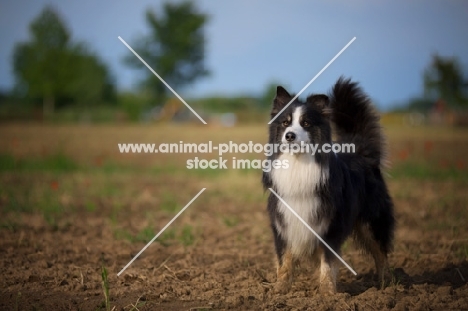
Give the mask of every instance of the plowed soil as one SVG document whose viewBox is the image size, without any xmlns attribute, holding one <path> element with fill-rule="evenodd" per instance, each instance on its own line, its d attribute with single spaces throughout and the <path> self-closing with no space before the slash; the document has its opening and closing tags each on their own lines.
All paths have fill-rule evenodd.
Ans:
<svg viewBox="0 0 468 311">
<path fill-rule="evenodd" d="M 299 263 L 292 289 L 287 295 L 274 295 L 269 287 L 275 280 L 275 256 L 265 207 L 267 194 L 262 191 L 259 170 L 190 171 L 185 168 L 185 160 L 195 155 L 118 154 L 117 142 L 185 142 L 266 141 L 265 126 L 231 129 L 178 126 L 68 126 L 8 124 L 0 127 L 2 164 L 0 174 L 0 310 L 106 310 L 102 270 L 108 271 L 109 310 L 463 310 L 468 310 L 468 279 L 467 170 L 466 164 L 468 131 L 437 130 L 401 131 L 389 129 L 390 157 L 395 169 L 389 169 L 388 184 L 395 203 L 398 224 L 394 250 L 389 259 L 393 274 L 383 288 L 374 280 L 372 259 L 348 241 L 342 249 L 343 258 L 359 273 L 355 277 L 343 266 L 340 270 L 338 294 L 326 297 L 318 293 L 317 264 L 306 260 Z M 187 210 L 118 277 L 117 274 L 173 216 L 203 188 L 208 188 Z M 262 158 L 262 154 L 243 156 Z"/>
</svg>

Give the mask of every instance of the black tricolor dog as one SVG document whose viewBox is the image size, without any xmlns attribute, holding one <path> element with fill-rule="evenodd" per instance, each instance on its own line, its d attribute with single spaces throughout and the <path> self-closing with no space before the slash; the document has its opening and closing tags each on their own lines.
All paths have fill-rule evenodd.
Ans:
<svg viewBox="0 0 468 311">
<path fill-rule="evenodd" d="M 379 278 L 383 281 L 384 271 L 388 266 L 387 255 L 391 251 L 395 221 L 392 201 L 383 178 L 381 169 L 384 156 L 384 138 L 379 122 L 379 117 L 369 99 L 356 83 L 340 78 L 329 95 L 310 95 L 304 103 L 297 99 L 271 123 L 269 130 L 269 144 L 318 144 L 319 148 L 325 144 L 354 144 L 355 153 L 329 152 L 318 152 L 313 155 L 309 152 L 277 152 L 270 156 L 270 160 L 288 160 L 289 168 L 274 169 L 263 175 L 263 185 L 276 191 L 284 200 L 303 219 L 338 253 L 345 239 L 352 234 L 358 244 L 373 256 Z M 276 291 L 283 294 L 288 291 L 292 283 L 294 260 L 303 256 L 318 254 L 321 260 L 320 279 L 320 291 L 326 293 L 335 293 L 337 272 L 339 261 L 315 236 L 274 194 L 270 193 L 268 200 L 268 208 L 278 260 Z M 270 117 L 275 117 L 293 97 L 283 88 L 278 86 Z M 339 140 L 332 142 L 332 127 Z"/>
</svg>

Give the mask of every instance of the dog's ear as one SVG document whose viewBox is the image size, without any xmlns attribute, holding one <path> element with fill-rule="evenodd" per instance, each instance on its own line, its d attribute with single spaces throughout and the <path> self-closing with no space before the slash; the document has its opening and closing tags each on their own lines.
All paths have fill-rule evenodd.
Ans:
<svg viewBox="0 0 468 311">
<path fill-rule="evenodd" d="M 285 99 L 290 100 L 291 96 L 285 88 L 281 86 L 277 86 L 276 94 L 276 98 L 274 99 Z"/>
<path fill-rule="evenodd" d="M 285 105 L 289 103 L 289 102 L 292 98 L 290 94 L 281 86 L 277 86 L 276 95 L 274 99 L 271 114 L 273 116 L 283 109 Z"/>
<path fill-rule="evenodd" d="M 330 102 L 328 96 L 321 94 L 317 95 L 310 95 L 307 99 L 307 103 L 314 106 L 315 107 L 320 111 L 322 115 L 327 116 L 331 116 L 332 112 L 332 110 L 330 106 Z"/>
</svg>

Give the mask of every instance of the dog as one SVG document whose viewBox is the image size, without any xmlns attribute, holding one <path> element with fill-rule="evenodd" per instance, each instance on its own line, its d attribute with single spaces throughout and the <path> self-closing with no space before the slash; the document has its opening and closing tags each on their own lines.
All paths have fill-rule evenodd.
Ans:
<svg viewBox="0 0 468 311">
<path fill-rule="evenodd" d="M 262 181 L 265 190 L 271 188 L 338 254 L 343 243 L 351 235 L 360 247 L 373 256 L 378 277 L 383 282 L 385 272 L 388 268 L 388 254 L 392 250 L 395 222 L 393 206 L 382 172 L 385 162 L 385 140 L 379 121 L 379 116 L 370 100 L 357 83 L 340 76 L 328 96 L 323 94 L 311 95 L 304 102 L 296 98 L 281 114 L 280 111 L 295 97 L 278 85 L 271 112 L 271 119 L 275 118 L 269 127 L 269 144 L 292 145 L 316 144 L 320 147 L 326 144 L 354 144 L 355 153 L 335 152 L 317 152 L 313 154 L 301 150 L 293 152 L 275 151 L 268 157 L 270 161 L 277 160 L 288 160 L 288 168 L 280 167 L 263 173 Z M 270 191 L 267 207 L 274 239 L 277 258 L 277 279 L 273 289 L 282 295 L 290 290 L 293 279 L 293 269 L 296 261 L 300 258 L 313 255 L 320 257 L 320 279 L 319 292 L 327 294 L 336 294 L 336 282 L 339 262 L 336 256 Z M 337 136 L 337 140 L 332 142 L 332 132 Z"/>
</svg>

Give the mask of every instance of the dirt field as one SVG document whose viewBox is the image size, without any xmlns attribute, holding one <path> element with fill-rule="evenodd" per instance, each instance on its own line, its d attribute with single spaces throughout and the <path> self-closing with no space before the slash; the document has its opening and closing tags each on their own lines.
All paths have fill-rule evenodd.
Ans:
<svg viewBox="0 0 468 311">
<path fill-rule="evenodd" d="M 343 257 L 359 274 L 355 276 L 341 266 L 337 295 L 327 298 L 317 293 L 317 265 L 306 261 L 301 263 L 291 292 L 284 296 L 272 295 L 268 283 L 275 281 L 274 250 L 265 207 L 267 194 L 262 189 L 259 170 L 187 170 L 186 160 L 194 157 L 217 158 L 216 154 L 119 154 L 117 143 L 219 142 L 266 142 L 266 126 L 243 126 L 227 129 L 208 126 L 164 125 L 157 126 L 115 125 L 96 126 L 5 124 L 0 126 L 0 283 L 0 310 L 241 310 L 468 310 L 468 228 L 466 224 L 468 195 L 468 130 L 431 128 L 388 128 L 391 167 L 387 180 L 395 203 L 398 223 L 394 251 L 389 259 L 394 275 L 383 290 L 373 279 L 373 265 L 370 257 L 362 254 L 351 242 L 346 243 L 342 251 Z M 170 219 L 203 188 L 208 188 L 121 276 L 116 275 Z M 263 158 L 253 154 L 235 156 L 247 158 Z M 104 297 L 108 288 L 108 302 Z M 107 270 L 107 279 L 101 272 Z"/>
</svg>

